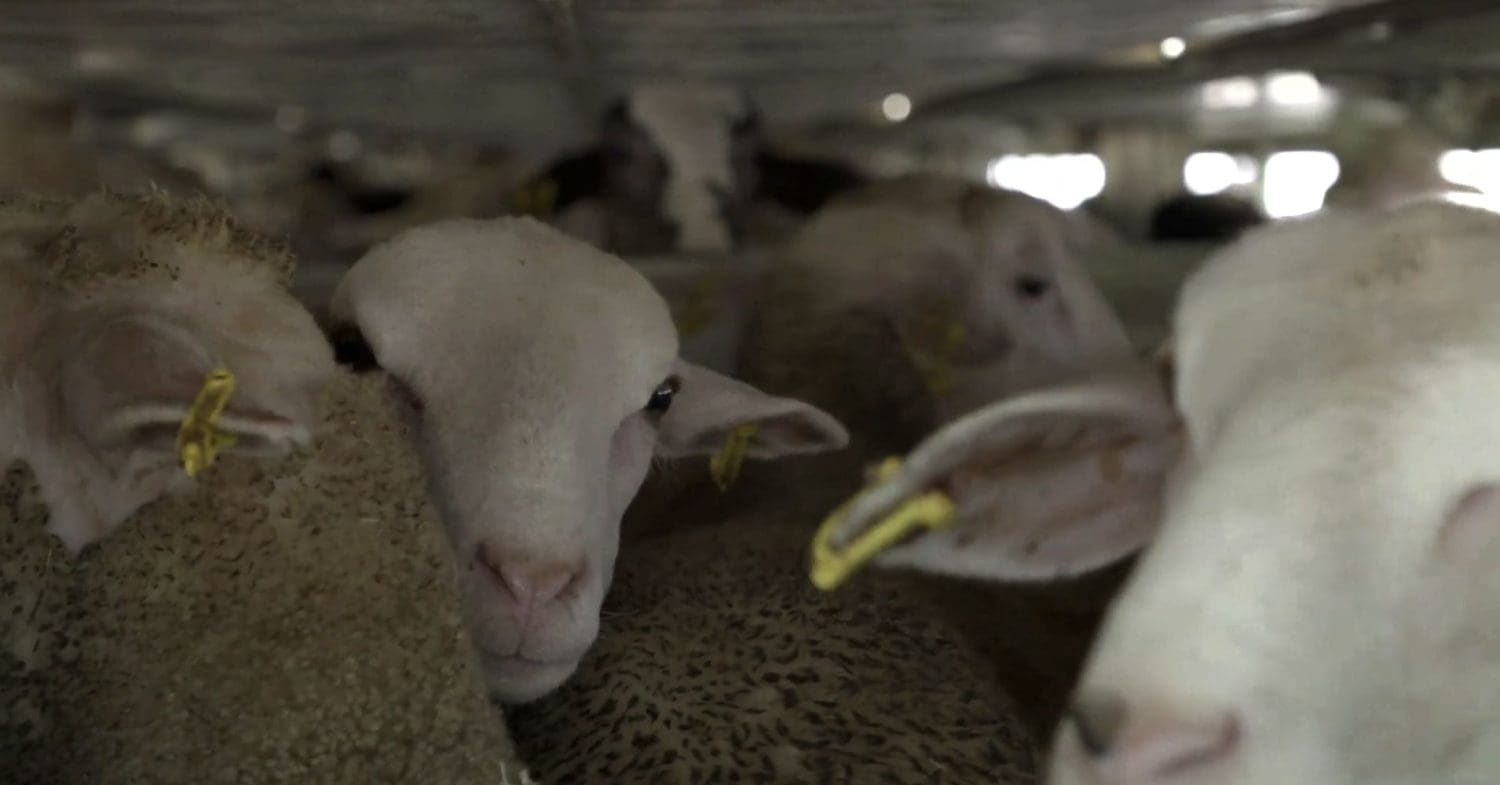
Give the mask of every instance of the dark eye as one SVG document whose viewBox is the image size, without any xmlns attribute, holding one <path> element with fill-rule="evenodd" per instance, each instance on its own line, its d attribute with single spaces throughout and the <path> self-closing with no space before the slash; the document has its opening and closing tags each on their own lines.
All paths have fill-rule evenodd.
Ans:
<svg viewBox="0 0 1500 785">
<path fill-rule="evenodd" d="M 1016 279 L 1015 283 L 1017 291 L 1024 297 L 1034 299 L 1043 295 L 1049 290 L 1051 284 L 1046 279 L 1034 276 L 1021 276 Z"/>
<path fill-rule="evenodd" d="M 666 412 L 671 406 L 675 396 L 682 384 L 676 376 L 666 378 L 652 394 L 644 409 L 647 413 L 661 414 Z"/>
</svg>

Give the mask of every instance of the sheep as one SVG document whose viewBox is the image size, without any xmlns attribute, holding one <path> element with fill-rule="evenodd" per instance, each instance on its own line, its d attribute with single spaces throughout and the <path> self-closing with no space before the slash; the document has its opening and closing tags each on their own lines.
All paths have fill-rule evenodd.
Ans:
<svg viewBox="0 0 1500 785">
<path fill-rule="evenodd" d="M 628 256 L 683 252 L 717 252 L 776 244 L 833 195 L 864 183 L 864 177 L 836 162 L 777 153 L 765 142 L 761 120 L 741 92 L 709 84 L 642 85 L 606 109 L 598 145 L 555 161 L 517 191 L 516 212 L 548 219 L 560 228 L 603 249 Z"/>
<path fill-rule="evenodd" d="M 847 444 L 847 432 L 835 418 L 801 401 L 773 396 L 679 358 L 677 333 L 662 297 L 628 264 L 531 218 L 490 220 L 457 219 L 410 230 L 373 249 L 351 269 L 332 297 L 331 328 L 343 359 L 388 377 L 428 466 L 432 491 L 459 563 L 470 624 L 477 639 L 492 693 L 506 703 L 523 703 L 551 691 L 568 678 L 598 633 L 600 605 L 612 579 L 622 516 L 655 459 L 715 455 L 733 434 L 746 435 L 745 456 L 761 460 L 838 450 Z"/>
<path fill-rule="evenodd" d="M 1085 569 L 1151 544 L 1105 623 L 1052 754 L 1053 783 L 1231 782 L 1246 785 L 1293 782 L 1480 783 L 1500 777 L 1500 728 L 1493 709 L 1500 694 L 1500 651 L 1495 644 L 1497 457 L 1492 391 L 1500 380 L 1500 315 L 1488 297 L 1500 284 L 1500 216 L 1441 203 L 1414 203 L 1387 209 L 1342 210 L 1254 230 L 1214 257 L 1188 281 L 1175 311 L 1172 395 L 1145 374 L 1129 374 L 1007 400 L 934 433 L 887 482 L 859 496 L 833 528 L 835 542 L 845 542 L 914 491 L 947 489 L 959 511 L 951 527 L 890 550 L 883 562 L 1004 579 L 1039 577 Z M 1092 438 L 1045 443 L 1043 433 L 1092 433 Z"/>
<path fill-rule="evenodd" d="M 894 179 L 848 194 L 823 209 L 781 253 L 769 256 L 769 270 L 750 313 L 739 352 L 739 376 L 771 392 L 793 396 L 827 409 L 850 429 L 852 449 L 816 461 L 748 470 L 739 488 L 722 499 L 688 472 L 653 492 L 650 508 L 631 523 L 649 533 L 660 530 L 662 509 L 690 508 L 702 515 L 722 515 L 736 503 L 792 482 L 815 485 L 828 505 L 857 488 L 867 464 L 908 449 L 939 424 L 990 401 L 1037 386 L 1133 362 L 1136 351 L 1122 325 L 1078 262 L 1095 244 L 1082 241 L 1076 218 L 1022 194 L 994 190 L 946 177 L 920 176 Z M 1065 707 L 1069 687 L 1103 609 L 1124 573 L 1112 571 L 1064 586 L 973 588 L 935 580 L 915 590 L 929 598 L 931 611 L 957 626 L 994 666 L 994 673 L 1018 696 L 1025 721 L 1038 730 L 1050 727 Z M 1025 630 L 1027 644 L 1018 645 L 1010 630 Z"/>
<path fill-rule="evenodd" d="M 1032 735 L 982 660 L 926 607 L 866 582 L 837 595 L 816 593 L 803 577 L 800 548 L 813 507 L 788 505 L 784 494 L 733 518 L 645 541 L 623 555 L 601 637 L 575 677 L 557 693 L 511 711 L 512 730 L 525 759 L 539 771 L 575 785 L 688 785 L 711 782 L 798 783 L 883 783 L 919 785 L 935 782 L 1035 783 L 1040 756 Z"/>
<path fill-rule="evenodd" d="M 473 643 L 465 631 L 453 565 L 425 489 L 422 464 L 380 380 L 337 371 L 329 345 L 309 315 L 285 292 L 292 261 L 285 251 L 244 231 L 208 202 L 176 204 L 162 198 L 100 195 L 74 203 L 21 200 L 0 205 L 0 272 L 7 280 L 0 334 L 0 421 L 7 430 L 4 484 L 0 486 L 1 665 L 0 754 L 13 781 L 43 783 L 359 783 L 409 781 L 414 776 L 446 783 L 521 783 L 530 781 L 486 692 Z M 175 436 L 206 373 L 220 366 L 232 369 L 238 385 L 216 427 L 237 439 L 195 482 L 178 466 Z"/>
<path fill-rule="evenodd" d="M 875 185 L 842 198 L 820 212 L 772 262 L 740 349 L 740 376 L 771 391 L 803 398 L 830 411 L 851 429 L 858 453 L 875 456 L 907 450 L 937 425 L 991 400 L 1092 369 L 1127 362 L 1134 354 L 1123 327 L 1077 263 L 1066 215 L 1033 198 L 939 177 L 908 177 Z"/>
</svg>

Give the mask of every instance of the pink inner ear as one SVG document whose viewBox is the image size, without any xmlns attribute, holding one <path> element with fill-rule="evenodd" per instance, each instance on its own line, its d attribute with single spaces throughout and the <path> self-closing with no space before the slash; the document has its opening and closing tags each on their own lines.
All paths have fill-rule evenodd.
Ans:
<svg viewBox="0 0 1500 785">
<path fill-rule="evenodd" d="M 1140 436 L 1110 428 L 1075 430 L 1063 428 L 1037 434 L 986 461 L 976 461 L 955 472 L 945 484 L 962 509 L 974 515 L 973 522 L 955 533 L 958 548 L 995 553 L 997 564 L 1028 565 L 1047 574 L 1072 574 L 1107 564 L 1144 546 L 1159 522 L 1165 464 L 1169 465 L 1176 450 L 1169 439 Z"/>
</svg>

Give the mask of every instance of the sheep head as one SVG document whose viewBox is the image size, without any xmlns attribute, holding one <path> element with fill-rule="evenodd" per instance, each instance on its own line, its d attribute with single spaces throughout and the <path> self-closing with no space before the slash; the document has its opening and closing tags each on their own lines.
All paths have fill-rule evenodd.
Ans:
<svg viewBox="0 0 1500 785">
<path fill-rule="evenodd" d="M 238 390 L 217 425 L 236 439 L 235 452 L 278 455 L 305 441 L 321 387 L 332 371 L 331 353 L 310 316 L 284 291 L 292 260 L 283 250 L 238 228 L 224 212 L 206 201 L 176 203 L 162 197 L 101 194 L 75 202 L 16 200 L 0 205 L 0 275 L 6 308 L 0 326 L 0 380 L 6 393 L 0 407 L 0 429 L 9 435 L 7 460 L 21 459 L 33 467 L 52 512 L 49 527 L 75 552 L 108 533 L 142 505 L 166 493 L 191 487 L 178 462 L 177 431 L 210 371 L 224 367 L 237 376 Z"/>
<path fill-rule="evenodd" d="M 1171 407 L 1145 367 L 1133 375 L 1001 401 L 932 435 L 889 482 L 855 502 L 844 522 L 846 537 L 870 527 L 903 495 L 935 488 L 952 492 L 958 513 L 951 527 L 891 550 L 886 561 L 941 572 L 1019 579 L 1086 569 L 1150 544 L 1108 616 L 1055 749 L 1052 783 L 1077 783 L 1482 782 L 1500 776 L 1500 730 L 1493 708 L 1500 695 L 1500 645 L 1494 636 L 1500 592 L 1500 421 L 1492 401 L 1500 382 L 1500 315 L 1490 294 L 1500 288 L 1500 217 L 1449 205 L 1423 204 L 1388 211 L 1340 213 L 1253 230 L 1194 274 L 1182 292 L 1173 327 Z M 1068 422 L 1097 441 L 1045 438 L 1045 431 Z"/>
<path fill-rule="evenodd" d="M 598 632 L 600 606 L 612 576 L 621 516 L 648 473 L 653 458 L 713 454 L 740 425 L 757 425 L 746 449 L 747 457 L 765 459 L 842 447 L 848 436 L 834 418 L 800 401 L 774 397 L 678 358 L 678 339 L 665 303 L 641 274 L 623 262 L 530 219 L 452 220 L 411 231 L 373 250 L 353 268 L 336 292 L 332 309 L 342 357 L 366 360 L 384 370 L 425 457 L 434 496 L 462 569 L 468 609 L 494 693 L 505 701 L 529 701 L 567 679 Z"/>
</svg>

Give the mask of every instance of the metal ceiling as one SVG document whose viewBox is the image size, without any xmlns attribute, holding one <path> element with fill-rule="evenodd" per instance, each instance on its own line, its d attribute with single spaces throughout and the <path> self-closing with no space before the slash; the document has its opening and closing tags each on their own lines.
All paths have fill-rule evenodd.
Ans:
<svg viewBox="0 0 1500 785">
<path fill-rule="evenodd" d="M 625 85 L 654 80 L 710 79 L 737 83 L 750 91 L 772 123 L 803 123 L 866 113 L 888 92 L 900 90 L 922 100 L 997 84 L 1045 66 L 1085 63 L 1150 46 L 1167 35 L 1199 40 L 1305 20 L 1325 12 L 1364 4 L 1359 0 L 851 0 L 244 0 L 0 0 L 0 63 L 119 110 L 162 105 L 269 128 L 278 106 L 304 107 L 313 128 L 413 133 L 433 138 L 491 142 L 531 151 L 573 144 L 589 131 L 599 102 Z"/>
</svg>

